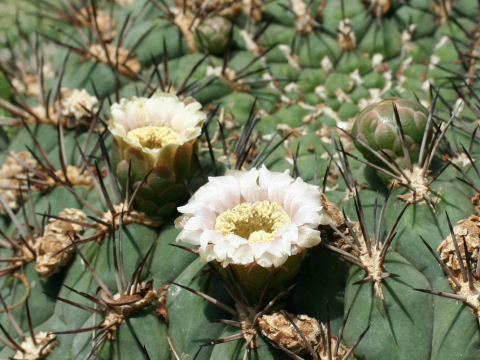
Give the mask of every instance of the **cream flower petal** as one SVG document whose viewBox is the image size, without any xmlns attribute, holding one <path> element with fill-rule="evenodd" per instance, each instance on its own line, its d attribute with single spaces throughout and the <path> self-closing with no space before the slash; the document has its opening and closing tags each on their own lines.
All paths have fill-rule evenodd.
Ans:
<svg viewBox="0 0 480 360">
<path fill-rule="evenodd" d="M 265 256 L 269 258 L 271 255 L 280 257 L 291 254 L 291 246 L 292 240 L 295 240 L 297 236 L 297 230 L 295 225 L 290 224 L 282 227 L 275 235 L 275 239 L 271 242 L 266 242 L 250 244 L 255 254 L 255 258 L 257 262 Z"/>
<path fill-rule="evenodd" d="M 193 211 L 193 209 L 201 207 L 212 213 L 218 214 L 236 205 L 240 202 L 240 193 L 235 178 L 229 178 L 226 176 L 209 179 L 209 182 L 197 191 L 193 196 L 188 204 L 178 208 L 178 211 L 182 213 L 189 213 Z M 198 212 L 194 212 L 200 216 L 201 216 Z"/>
<path fill-rule="evenodd" d="M 223 242 L 225 241 L 225 237 L 217 232 L 213 230 L 206 230 L 201 234 L 199 243 L 200 247 L 200 250 L 207 248 L 210 244 L 214 244 L 218 243 Z"/>
<path fill-rule="evenodd" d="M 216 217 L 215 211 L 208 205 L 212 205 L 210 204 L 202 202 L 204 201 L 199 201 L 197 202 L 190 202 L 187 204 L 178 208 L 178 211 L 185 214 L 190 214 L 191 216 L 195 216 L 207 218 L 213 221 L 215 221 Z"/>
<path fill-rule="evenodd" d="M 113 104 L 111 108 L 111 117 L 115 119 L 115 123 L 122 126 L 124 130 L 127 125 L 126 114 L 124 110 L 120 107 L 122 103 L 118 104 Z"/>
<path fill-rule="evenodd" d="M 178 134 L 179 138 L 178 145 L 195 140 L 201 132 L 201 127 L 206 119 L 206 114 L 201 111 L 201 105 L 197 102 L 190 98 L 180 101 L 175 95 L 163 93 L 155 93 L 152 97 L 148 98 L 140 97 L 133 97 L 129 99 L 121 99 L 119 103 L 116 103 L 111 106 L 111 118 L 109 124 L 109 129 L 115 135 L 125 135 L 132 130 L 143 127 L 150 126 L 164 126 L 169 128 Z M 114 129 L 121 127 L 119 125 L 123 126 L 123 131 Z"/>
<path fill-rule="evenodd" d="M 296 214 L 299 209 L 303 206 L 307 204 L 318 204 L 319 207 L 321 207 L 320 194 L 316 186 L 306 184 L 302 179 L 298 178 L 287 188 L 284 203 L 284 207 L 288 214 Z"/>
<path fill-rule="evenodd" d="M 236 180 L 231 178 L 225 177 L 213 177 L 209 178 L 210 185 L 214 190 L 213 194 L 216 200 L 212 199 L 212 203 L 215 204 L 215 212 L 220 213 L 232 208 L 236 205 L 240 203 L 240 194 L 238 186 L 232 186 L 232 183 L 236 184 Z"/>
<path fill-rule="evenodd" d="M 232 256 L 231 255 L 231 260 L 227 262 L 226 261 L 224 266 L 225 266 L 231 263 L 245 265 L 249 264 L 255 261 L 254 254 L 252 247 L 247 243 L 239 244 Z"/>
<path fill-rule="evenodd" d="M 257 263 L 259 263 L 265 258 L 278 257 L 289 256 L 291 253 L 291 243 L 284 238 L 280 237 L 271 242 L 255 243 L 251 244 L 247 242 L 241 244 L 237 247 L 243 246 L 247 246 L 251 251 L 252 255 Z"/>
<path fill-rule="evenodd" d="M 213 228 L 215 225 L 215 220 L 212 221 L 212 219 L 205 217 L 200 217 L 196 216 L 189 219 L 184 225 L 184 229 L 191 230 L 200 230 L 208 228 Z"/>
<path fill-rule="evenodd" d="M 190 129 L 198 126 L 198 121 L 195 116 L 191 116 L 201 109 L 200 103 L 191 103 L 179 109 L 176 115 L 172 117 L 171 126 L 175 128 L 179 128 Z"/>
<path fill-rule="evenodd" d="M 150 125 L 148 117 L 146 112 L 144 108 L 144 101 L 138 99 L 137 102 L 130 102 L 124 101 L 125 107 L 125 118 L 128 122 L 125 123 L 126 129 L 128 131 L 137 128 L 141 126 Z"/>
<path fill-rule="evenodd" d="M 216 261 L 217 256 L 214 250 L 214 246 L 213 245 L 209 245 L 203 249 L 199 253 L 201 260 L 204 262 Z"/>
<path fill-rule="evenodd" d="M 192 216 L 213 217 L 215 216 L 215 212 L 208 206 L 208 204 L 198 201 L 200 202 L 189 202 L 188 204 L 178 207 L 178 211 L 185 214 L 191 214 Z"/>
<path fill-rule="evenodd" d="M 216 242 L 213 246 L 213 248 L 215 256 L 215 260 L 219 262 L 223 262 L 228 258 L 229 258 L 228 254 L 231 247 L 231 243 L 230 245 L 227 241 L 222 241 L 220 242 Z"/>
<path fill-rule="evenodd" d="M 237 180 L 243 202 L 254 202 L 260 200 L 260 190 L 257 184 L 258 177 L 259 173 L 257 169 L 252 169 L 251 171 L 245 172 L 238 171 L 233 173 Z"/>
<path fill-rule="evenodd" d="M 295 243 L 298 237 L 298 231 L 297 227 L 293 224 L 283 226 L 275 235 L 275 240 L 271 242 L 265 253 L 262 254 L 262 258 L 270 258 L 271 255 L 281 258 L 292 255 L 292 244 Z M 260 260 L 260 256 L 256 261 Z M 279 265 L 274 264 L 275 267 Z"/>
<path fill-rule="evenodd" d="M 200 245 L 200 239 L 203 233 L 202 231 L 198 230 L 193 230 L 183 229 L 177 236 L 177 241 L 181 241 L 194 245 Z"/>
<path fill-rule="evenodd" d="M 145 120 L 148 125 L 155 126 L 170 126 L 168 119 L 175 114 L 176 106 L 172 106 L 172 104 L 165 100 L 161 101 L 157 101 L 153 98 L 145 100 L 143 107 L 145 114 Z M 159 111 L 160 108 L 163 111 Z"/>
<path fill-rule="evenodd" d="M 288 174 L 288 170 L 282 173 L 273 173 L 267 170 L 265 166 L 262 166 L 259 173 L 259 182 L 261 187 L 264 188 L 267 193 L 266 196 L 270 201 L 273 201 L 279 204 L 283 204 L 285 196 L 285 189 L 294 181 Z"/>
<path fill-rule="evenodd" d="M 307 224 L 311 225 L 320 224 L 321 218 L 319 212 L 322 208 L 317 205 L 316 206 L 308 205 L 303 206 L 299 208 L 293 216 L 292 220 L 295 224 L 299 226 Z"/>
<path fill-rule="evenodd" d="M 317 245 L 321 242 L 321 238 L 319 230 L 315 230 L 307 226 L 301 226 L 298 230 L 298 235 L 299 235 L 296 241 L 297 245 L 303 248 L 309 248 Z"/>
<path fill-rule="evenodd" d="M 257 259 L 257 262 L 260 266 L 265 267 L 270 267 L 274 266 L 275 267 L 279 267 L 283 265 L 286 261 L 288 259 L 288 255 L 277 256 L 270 254 L 266 254 L 259 259 Z"/>
</svg>

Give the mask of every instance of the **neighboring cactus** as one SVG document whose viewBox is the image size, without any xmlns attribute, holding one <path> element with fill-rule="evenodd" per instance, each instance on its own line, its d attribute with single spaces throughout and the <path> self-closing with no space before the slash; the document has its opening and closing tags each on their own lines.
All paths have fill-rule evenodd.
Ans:
<svg viewBox="0 0 480 360">
<path fill-rule="evenodd" d="M 0 287 L 0 358 L 32 360 L 94 359 L 257 359 L 464 360 L 480 358 L 479 305 L 479 210 L 480 206 L 478 61 L 480 8 L 477 1 L 303 0 L 257 1 L 140 0 L 134 1 L 32 0 L 7 30 L 0 53 Z"/>
</svg>

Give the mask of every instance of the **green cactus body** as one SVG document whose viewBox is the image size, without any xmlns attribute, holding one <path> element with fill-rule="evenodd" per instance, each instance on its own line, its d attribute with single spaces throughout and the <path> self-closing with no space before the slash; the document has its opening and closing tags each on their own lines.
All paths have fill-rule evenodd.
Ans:
<svg viewBox="0 0 480 360">
<path fill-rule="evenodd" d="M 20 360 L 120 359 L 279 360 L 294 358 L 329 360 L 471 360 L 480 358 L 479 249 L 480 155 L 478 123 L 480 104 L 479 82 L 480 8 L 477 0 L 424 0 L 287 0 L 133 1 L 30 0 L 15 13 L 13 1 L 0 7 L 0 182 L 0 358 Z"/>
</svg>

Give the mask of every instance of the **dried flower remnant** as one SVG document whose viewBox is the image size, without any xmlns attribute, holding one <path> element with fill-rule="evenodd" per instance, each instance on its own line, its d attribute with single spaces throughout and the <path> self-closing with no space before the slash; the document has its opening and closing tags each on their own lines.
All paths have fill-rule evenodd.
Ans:
<svg viewBox="0 0 480 360">
<path fill-rule="evenodd" d="M 299 355 L 305 355 L 309 354 L 309 348 L 299 333 L 291 322 L 292 321 L 302 333 L 307 341 L 313 348 L 320 340 L 321 335 L 320 324 L 317 320 L 306 315 L 295 315 L 281 312 L 277 312 L 270 315 L 264 315 L 259 318 L 259 326 L 263 335 L 275 343 L 281 344 L 281 345 Z M 291 321 L 287 318 L 287 314 L 291 320 Z"/>
<path fill-rule="evenodd" d="M 87 7 L 83 8 L 76 14 L 76 19 L 82 27 L 90 28 L 95 31 L 97 30 L 97 26 L 101 37 L 104 42 L 111 42 L 116 34 L 116 27 L 115 20 L 111 17 L 109 13 L 104 10 L 100 9 L 95 9 L 95 11 L 91 5 Z"/>
<path fill-rule="evenodd" d="M 108 330 L 107 335 L 107 340 L 114 340 L 114 334 L 120 325 L 124 323 L 128 317 L 153 303 L 158 298 L 157 291 L 153 289 L 151 282 L 139 284 L 129 292 L 121 294 L 119 293 L 111 296 L 104 291 L 101 292 L 101 297 L 106 306 L 103 310 L 104 314 L 104 321 L 101 325 L 101 328 Z"/>
<path fill-rule="evenodd" d="M 333 202 L 329 201 L 326 195 L 322 194 L 321 196 L 322 206 L 324 210 L 326 218 L 327 217 L 331 219 L 328 222 L 328 224 L 331 224 L 336 227 L 339 228 L 345 225 L 345 219 L 343 215 L 339 210 L 337 206 Z M 322 228 L 329 228 L 329 225 L 322 225 Z"/>
<path fill-rule="evenodd" d="M 76 120 L 81 120 L 86 118 L 90 118 L 96 112 L 98 104 L 98 100 L 95 96 L 91 96 L 85 89 L 73 89 L 61 88 L 61 95 L 60 104 L 56 107 L 60 107 L 62 116 L 68 118 L 72 118 Z"/>
<path fill-rule="evenodd" d="M 57 336 L 48 332 L 41 332 L 35 335 L 35 340 L 32 339 L 32 337 L 26 337 L 20 345 L 23 351 L 18 350 L 15 354 L 12 359 L 15 360 L 40 360 L 45 358 L 54 351 L 58 344 Z"/>
<path fill-rule="evenodd" d="M 31 108 L 31 114 L 27 115 L 25 120 L 29 123 L 37 124 L 38 123 L 57 126 L 60 118 L 63 125 L 67 128 L 72 128 L 81 125 L 86 125 L 96 113 L 98 104 L 98 99 L 94 96 L 89 95 L 85 89 L 72 89 L 62 88 L 61 90 L 60 101 L 56 100 L 53 104 L 48 104 L 48 109 L 43 105 L 38 105 Z"/>
<path fill-rule="evenodd" d="M 61 169 L 54 170 L 55 176 L 48 176 L 44 182 L 44 184 L 39 183 L 36 187 L 41 190 L 47 190 L 59 185 L 60 184 L 67 184 L 69 183 L 73 186 L 78 186 L 88 188 L 94 188 L 94 180 L 91 175 L 86 169 L 82 169 L 81 167 L 72 165 L 66 165 L 65 171 Z"/>
<path fill-rule="evenodd" d="M 475 212 L 477 216 L 480 216 L 480 193 L 476 193 L 473 197 L 471 201 L 475 208 Z"/>
<path fill-rule="evenodd" d="M 17 77 L 12 78 L 11 83 L 16 92 L 24 94 L 28 96 L 34 97 L 38 97 L 40 94 L 40 87 L 38 82 L 38 78 L 37 74 L 33 73 L 22 73 L 21 75 L 17 75 Z M 55 74 L 53 64 L 49 63 L 43 64 L 42 70 L 44 79 L 53 78 Z"/>
<path fill-rule="evenodd" d="M 33 247 L 36 253 L 36 264 L 35 269 L 44 279 L 60 271 L 69 261 L 75 252 L 74 248 L 70 246 L 73 241 L 78 241 L 85 229 L 81 223 L 86 222 L 87 218 L 85 214 L 82 210 L 72 208 L 68 208 L 59 213 L 59 219 L 51 219 L 49 223 L 45 228 L 43 236 L 34 239 Z"/>
<path fill-rule="evenodd" d="M 154 221 L 141 212 L 131 209 L 127 211 L 129 205 L 125 203 L 114 204 L 113 207 L 114 212 L 112 214 L 111 210 L 106 211 L 100 218 L 102 221 L 97 224 L 97 233 L 102 234 L 102 238 L 108 236 L 114 229 L 118 229 L 120 225 L 120 216 L 123 226 L 125 226 L 132 223 L 141 224 L 148 226 L 159 226 L 161 223 Z"/>
<path fill-rule="evenodd" d="M 276 345 L 284 348 L 298 355 L 311 355 L 312 350 L 318 356 L 320 360 L 341 360 L 347 354 L 348 350 L 342 343 L 337 345 L 338 337 L 330 335 L 330 343 L 326 344 L 326 337 L 328 333 L 327 327 L 314 318 L 304 315 L 295 315 L 284 311 L 280 312 L 276 312 L 270 315 L 263 315 L 258 319 L 258 324 L 262 334 Z"/>
<path fill-rule="evenodd" d="M 118 66 L 118 71 L 126 76 L 134 78 L 141 70 L 141 65 L 134 55 L 132 54 L 126 49 L 122 47 L 117 47 L 112 44 L 92 44 L 89 48 L 87 55 L 91 60 L 113 66 Z"/>
<path fill-rule="evenodd" d="M 480 250 L 480 217 L 473 215 L 466 219 L 461 220 L 453 228 L 453 232 L 439 245 L 438 250 L 440 254 L 440 258 L 448 268 L 452 275 L 447 279 L 457 295 L 463 297 L 476 316 L 480 318 L 480 275 L 477 261 L 478 262 Z"/>
<path fill-rule="evenodd" d="M 18 209 L 19 205 L 19 197 L 26 198 L 26 193 L 19 188 L 26 184 L 28 170 L 23 164 L 16 160 L 16 158 L 28 165 L 30 167 L 35 168 L 37 164 L 36 160 L 32 158 L 31 154 L 27 151 L 22 151 L 18 153 L 11 152 L 9 156 L 0 170 L 0 194 L 6 201 L 11 209 L 14 210 Z M 4 208 L 0 203 L 0 214 L 7 214 Z"/>
<path fill-rule="evenodd" d="M 156 310 L 156 314 L 165 321 L 168 321 L 168 314 L 167 309 L 165 305 L 167 300 L 168 292 L 170 285 L 167 284 L 158 289 L 157 293 L 159 294 L 158 302 Z"/>
</svg>

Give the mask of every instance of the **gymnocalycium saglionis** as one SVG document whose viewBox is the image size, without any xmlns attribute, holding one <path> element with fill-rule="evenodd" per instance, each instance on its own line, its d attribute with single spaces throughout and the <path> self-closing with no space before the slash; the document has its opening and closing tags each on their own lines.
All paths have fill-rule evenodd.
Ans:
<svg viewBox="0 0 480 360">
<path fill-rule="evenodd" d="M 362 360 L 405 359 L 467 360 L 480 358 L 480 157 L 479 2 L 472 0 L 208 0 L 25 0 L 0 4 L 0 358 L 20 360 L 105 359 L 213 360 L 272 359 Z"/>
</svg>

